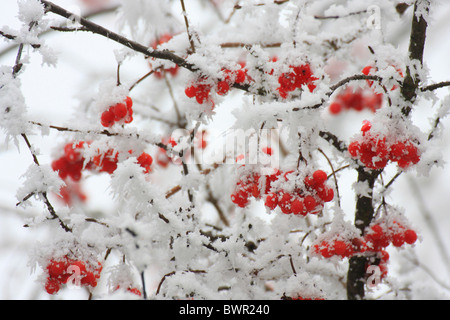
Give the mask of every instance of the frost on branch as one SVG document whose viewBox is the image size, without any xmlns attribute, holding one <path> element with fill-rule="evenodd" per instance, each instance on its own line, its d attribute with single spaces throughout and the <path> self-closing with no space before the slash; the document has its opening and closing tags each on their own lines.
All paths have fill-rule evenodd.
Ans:
<svg viewBox="0 0 450 320">
<path fill-rule="evenodd" d="M 22 133 L 28 132 L 29 128 L 26 117 L 27 113 L 27 109 L 25 103 L 25 99 L 22 93 L 21 80 L 13 76 L 11 67 L 3 66 L 0 69 L 0 125 L 5 132 L 8 139 L 14 138 L 15 140 Z"/>
<path fill-rule="evenodd" d="M 52 192 L 59 193 L 60 188 L 65 184 L 52 169 L 49 165 L 42 165 L 38 166 L 33 163 L 28 169 L 22 176 L 25 180 L 22 187 L 17 191 L 17 198 L 20 203 L 24 204 L 23 200 L 32 195 L 39 197 L 43 193 L 48 193 Z"/>
</svg>

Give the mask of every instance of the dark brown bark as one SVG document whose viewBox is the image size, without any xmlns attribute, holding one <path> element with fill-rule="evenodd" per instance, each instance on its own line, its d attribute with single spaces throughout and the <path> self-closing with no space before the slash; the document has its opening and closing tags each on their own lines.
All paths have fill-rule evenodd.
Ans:
<svg viewBox="0 0 450 320">
<path fill-rule="evenodd" d="M 365 294 L 365 282 L 367 257 L 363 256 L 354 256 L 349 261 L 349 268 L 347 276 L 347 298 L 350 300 L 356 300 L 363 299 Z M 366 227 L 370 225 L 374 215 L 374 208 L 372 200 L 372 191 L 367 195 L 358 195 L 356 206 L 355 221 L 355 226 L 361 230 L 361 234 L 364 234 Z M 373 190 L 374 185 L 377 178 L 381 171 L 370 171 L 363 167 L 358 167 L 358 183 L 367 183 L 369 190 Z"/>
<path fill-rule="evenodd" d="M 422 66 L 425 46 L 426 34 L 428 24 L 422 14 L 418 19 L 416 15 L 419 2 L 426 2 L 427 6 L 427 11 L 430 4 L 428 0 L 417 0 L 414 6 L 414 10 L 411 29 L 409 49 L 409 55 L 410 61 L 419 61 Z M 406 73 L 403 84 L 401 88 L 401 93 L 407 104 L 402 110 L 402 113 L 406 116 L 408 116 L 412 109 L 412 105 L 416 99 L 420 81 L 421 81 L 420 77 L 411 70 L 410 66 L 407 66 Z"/>
</svg>

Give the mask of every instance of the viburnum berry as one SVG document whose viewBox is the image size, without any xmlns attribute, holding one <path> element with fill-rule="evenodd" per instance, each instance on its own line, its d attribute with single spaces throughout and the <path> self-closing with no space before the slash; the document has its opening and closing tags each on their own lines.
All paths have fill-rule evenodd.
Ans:
<svg viewBox="0 0 450 320">
<path fill-rule="evenodd" d="M 151 172 L 151 166 L 153 162 L 153 158 L 148 154 L 144 152 L 137 158 L 137 162 L 141 165 L 140 166 L 144 168 L 144 172 L 147 173 Z"/>
<path fill-rule="evenodd" d="M 358 252 L 353 249 L 353 245 L 351 241 L 346 241 L 335 238 L 335 239 L 326 240 L 322 240 L 319 244 L 315 244 L 313 247 L 313 251 L 318 254 L 325 258 L 330 258 L 334 256 L 338 256 L 342 258 L 346 257 L 350 257 L 356 252 Z"/>
<path fill-rule="evenodd" d="M 272 188 L 273 183 L 281 179 L 285 182 L 296 178 L 298 174 L 293 171 L 283 172 L 277 170 L 274 174 L 261 176 L 255 174 L 248 176 L 242 177 L 238 183 L 235 191 L 231 197 L 233 202 L 241 207 L 247 206 L 251 197 L 257 199 L 264 198 L 265 204 L 268 209 L 273 210 L 278 206 L 283 214 L 292 214 L 305 216 L 309 213 L 314 214 L 318 213 L 326 202 L 332 201 L 334 197 L 334 193 L 333 189 L 326 185 L 327 175 L 323 170 L 315 170 L 312 175 L 305 177 L 304 182 L 304 186 L 298 187 L 291 191 L 286 191 L 279 187 Z"/>
<path fill-rule="evenodd" d="M 306 210 L 305 212 L 305 207 L 304 200 L 303 202 L 300 198 L 296 198 L 292 201 L 291 206 L 291 212 L 296 215 L 301 214 L 301 215 L 305 215 L 308 210 L 309 211 L 311 211 L 311 209 L 307 207 L 306 208 L 307 211 Z"/>
<path fill-rule="evenodd" d="M 301 89 L 305 84 L 311 93 L 317 87 L 314 83 L 318 78 L 314 77 L 311 68 L 309 64 L 303 64 L 305 65 L 295 66 L 291 65 L 289 66 L 293 71 L 282 73 L 279 77 L 277 82 L 281 85 L 277 90 L 280 96 L 285 99 L 289 93 L 297 89 Z"/>
<path fill-rule="evenodd" d="M 133 107 L 133 102 L 131 98 L 127 96 L 124 101 L 111 106 L 101 114 L 101 124 L 105 127 L 112 127 L 116 123 L 129 123 L 133 121 L 133 112 L 132 105 Z"/>
<path fill-rule="evenodd" d="M 352 141 L 349 145 L 348 150 L 349 154 L 354 158 L 358 158 L 367 168 L 375 170 L 383 169 L 387 165 L 389 160 L 396 163 L 400 168 L 405 169 L 413 164 L 417 164 L 420 160 L 419 150 L 416 145 L 409 141 L 395 141 L 379 134 L 372 134 L 371 131 L 372 126 L 369 121 L 365 121 L 362 126 L 361 130 L 362 134 L 362 139 Z"/>
<path fill-rule="evenodd" d="M 330 113 L 333 114 L 339 114 L 343 109 L 343 107 L 342 103 L 338 102 L 334 102 L 330 104 L 329 109 Z"/>
<path fill-rule="evenodd" d="M 65 180 L 69 177 L 74 181 L 80 181 L 85 160 L 81 153 L 84 143 L 83 141 L 76 144 L 72 143 L 66 144 L 64 148 L 64 155 L 58 159 L 53 161 L 51 165 L 53 170 L 57 172 L 61 179 Z"/>
<path fill-rule="evenodd" d="M 277 194 L 269 194 L 265 199 L 265 206 L 269 208 L 270 210 L 274 210 L 278 205 L 278 198 Z"/>
<path fill-rule="evenodd" d="M 322 170 L 316 170 L 313 174 L 313 179 L 317 185 L 321 185 L 326 182 L 326 181 L 328 178 L 327 174 Z"/>
<path fill-rule="evenodd" d="M 210 97 L 212 86 L 211 84 L 207 82 L 207 79 L 203 78 L 199 78 L 193 83 L 185 89 L 185 93 L 187 97 L 196 99 L 197 103 L 202 104 L 208 101 L 209 102 L 213 104 L 213 102 Z"/>
<path fill-rule="evenodd" d="M 61 286 L 60 282 L 58 280 L 54 279 L 48 279 L 46 282 L 45 286 L 45 290 L 46 290 L 48 294 L 52 295 L 57 293 L 60 290 Z"/>
<path fill-rule="evenodd" d="M 292 213 L 291 209 L 292 201 L 293 196 L 289 193 L 283 193 L 281 197 L 278 202 L 278 206 L 281 210 L 283 213 L 288 214 Z"/>
<path fill-rule="evenodd" d="M 119 153 L 112 149 L 109 149 L 108 151 L 103 154 L 99 154 L 93 158 L 93 162 L 99 172 L 106 172 L 110 174 L 115 173 L 113 172 L 117 169 L 118 159 Z"/>
<path fill-rule="evenodd" d="M 413 230 L 409 229 L 404 232 L 404 238 L 406 243 L 411 244 L 415 243 L 418 237 L 417 236 L 416 232 Z"/>
</svg>

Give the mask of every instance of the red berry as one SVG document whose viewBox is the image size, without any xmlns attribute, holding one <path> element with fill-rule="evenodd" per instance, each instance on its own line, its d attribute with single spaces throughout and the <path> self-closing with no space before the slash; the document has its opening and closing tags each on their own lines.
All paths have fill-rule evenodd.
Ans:
<svg viewBox="0 0 450 320">
<path fill-rule="evenodd" d="M 345 242 L 340 240 L 336 240 L 335 242 L 334 240 L 334 246 L 333 244 L 334 252 L 335 254 L 341 256 L 345 256 L 345 254 L 347 250 L 347 246 Z"/>
<path fill-rule="evenodd" d="M 319 247 L 319 251 L 320 253 L 323 257 L 328 258 L 332 257 L 333 255 L 332 251 L 330 250 L 328 242 L 324 241 L 323 241 Z"/>
<path fill-rule="evenodd" d="M 60 284 L 56 279 L 48 278 L 46 283 L 45 286 L 45 290 L 46 290 L 48 294 L 52 294 L 52 295 L 57 293 L 60 289 Z"/>
<path fill-rule="evenodd" d="M 392 239 L 392 244 L 396 247 L 401 247 L 405 242 L 405 237 L 403 233 L 400 232 L 398 233 L 393 234 Z"/>
<path fill-rule="evenodd" d="M 150 166 L 151 166 L 153 162 L 153 158 L 148 154 L 144 152 L 137 158 L 137 162 L 145 169 L 145 173 L 149 173 L 151 170 Z"/>
<path fill-rule="evenodd" d="M 230 85 L 225 81 L 219 81 L 217 85 L 217 94 L 222 95 L 223 95 L 227 94 L 230 89 Z"/>
<path fill-rule="evenodd" d="M 269 194 L 266 198 L 265 203 L 266 207 L 267 207 L 271 210 L 273 210 L 277 207 L 278 203 L 278 198 L 276 194 Z"/>
<path fill-rule="evenodd" d="M 297 198 L 293 202 L 292 200 L 291 209 L 292 213 L 297 215 L 298 214 L 304 215 L 307 213 L 305 212 L 304 211 L 304 205 L 301 200 Z"/>
<path fill-rule="evenodd" d="M 360 146 L 359 142 L 355 141 L 354 141 L 349 144 L 348 149 L 349 152 L 352 157 L 357 157 L 360 151 Z"/>
<path fill-rule="evenodd" d="M 309 195 L 304 198 L 304 204 L 307 211 L 310 212 L 312 211 L 316 208 L 317 204 L 317 203 L 314 197 Z"/>
<path fill-rule="evenodd" d="M 197 88 L 193 86 L 192 86 L 185 88 L 185 93 L 187 97 L 192 98 L 196 96 L 197 92 Z"/>
<path fill-rule="evenodd" d="M 105 127 L 110 127 L 114 124 L 115 116 L 114 112 L 110 111 L 112 110 L 108 110 L 104 112 L 103 111 L 101 118 L 101 124 Z"/>
<path fill-rule="evenodd" d="M 123 119 L 127 114 L 128 112 L 127 107 L 125 104 L 121 103 L 115 105 L 113 110 L 115 115 L 115 121 L 119 121 Z"/>
<path fill-rule="evenodd" d="M 329 202 L 333 200 L 334 196 L 334 191 L 333 189 L 328 187 L 326 187 L 319 189 L 317 192 L 317 194 L 321 200 L 325 202 Z"/>
<path fill-rule="evenodd" d="M 343 109 L 342 104 L 338 102 L 333 102 L 335 103 L 330 104 L 329 109 L 330 113 L 333 114 L 339 114 L 342 110 Z"/>
<path fill-rule="evenodd" d="M 417 235 L 415 231 L 410 229 L 409 229 L 404 232 L 405 243 L 411 244 L 415 243 L 417 239 Z"/>
<path fill-rule="evenodd" d="M 321 185 L 326 181 L 328 177 L 326 173 L 324 171 L 320 170 L 316 170 L 313 174 L 313 178 L 316 184 L 317 185 Z"/>
<path fill-rule="evenodd" d="M 291 207 L 292 195 L 288 193 L 284 193 L 278 203 L 278 205 L 283 213 L 288 214 L 292 213 L 291 212 Z"/>
<path fill-rule="evenodd" d="M 231 199 L 233 203 L 237 204 L 238 206 L 242 208 L 246 206 L 247 205 L 249 201 L 248 199 L 249 195 L 246 191 L 242 190 L 238 190 L 237 192 L 231 195 Z"/>
<path fill-rule="evenodd" d="M 235 72 L 235 82 L 238 83 L 243 83 L 246 79 L 246 72 L 243 70 L 240 69 Z"/>
<path fill-rule="evenodd" d="M 370 130 L 372 125 L 371 124 L 369 121 L 365 120 L 364 119 L 363 124 L 361 128 L 361 132 L 363 132 L 363 135 Z"/>
<path fill-rule="evenodd" d="M 57 261 L 51 260 L 50 264 L 47 266 L 47 270 L 50 277 L 56 277 L 66 271 L 66 267 L 65 263 L 61 261 Z"/>
<path fill-rule="evenodd" d="M 371 239 L 378 240 L 382 237 L 384 233 L 383 228 L 379 225 L 373 225 L 371 228 L 371 234 L 370 232 Z"/>
</svg>

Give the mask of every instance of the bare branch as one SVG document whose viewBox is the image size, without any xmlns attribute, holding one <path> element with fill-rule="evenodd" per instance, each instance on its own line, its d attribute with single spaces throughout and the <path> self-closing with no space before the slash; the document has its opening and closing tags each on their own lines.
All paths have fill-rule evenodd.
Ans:
<svg viewBox="0 0 450 320">
<path fill-rule="evenodd" d="M 442 82 L 434 84 L 424 87 L 420 88 L 420 89 L 422 92 L 431 91 L 441 88 L 443 88 L 449 86 L 450 86 L 450 81 L 444 81 L 446 82 Z"/>
</svg>

